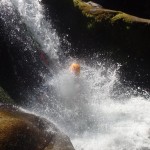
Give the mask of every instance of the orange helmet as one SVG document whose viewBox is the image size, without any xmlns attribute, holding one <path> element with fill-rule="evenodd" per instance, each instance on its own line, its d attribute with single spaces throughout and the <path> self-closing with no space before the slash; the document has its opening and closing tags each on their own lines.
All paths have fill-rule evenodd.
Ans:
<svg viewBox="0 0 150 150">
<path fill-rule="evenodd" d="M 76 63 L 72 63 L 70 66 L 69 70 L 76 75 L 79 75 L 80 73 L 80 64 Z"/>
</svg>

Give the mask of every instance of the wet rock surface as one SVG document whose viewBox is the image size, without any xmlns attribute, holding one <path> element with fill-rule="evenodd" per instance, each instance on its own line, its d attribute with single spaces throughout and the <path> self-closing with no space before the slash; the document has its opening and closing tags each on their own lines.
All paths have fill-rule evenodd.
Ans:
<svg viewBox="0 0 150 150">
<path fill-rule="evenodd" d="M 26 150 L 74 150 L 69 138 L 57 129 L 53 123 L 51 123 L 45 119 L 26 112 L 16 107 L 8 105 L 0 105 L 0 149 L 5 150 L 21 150 L 19 149 Z"/>
</svg>

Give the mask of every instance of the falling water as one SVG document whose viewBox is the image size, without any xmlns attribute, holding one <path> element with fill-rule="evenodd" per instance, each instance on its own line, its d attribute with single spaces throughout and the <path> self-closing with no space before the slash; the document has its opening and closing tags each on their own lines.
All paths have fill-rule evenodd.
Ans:
<svg viewBox="0 0 150 150">
<path fill-rule="evenodd" d="M 45 17 L 44 16 L 44 10 L 41 4 L 38 0 L 1 0 L 0 4 L 1 12 L 0 18 L 4 21 L 6 28 L 6 30 L 11 30 L 5 32 L 10 32 L 10 36 L 12 36 L 12 38 L 17 38 L 17 40 L 22 40 L 20 36 L 24 36 L 23 35 L 27 36 L 26 40 L 22 41 L 22 43 L 27 41 L 25 49 L 30 46 L 32 45 L 31 40 L 31 36 L 40 46 L 41 50 L 42 50 L 48 55 L 50 59 L 58 59 L 58 51 L 60 51 L 59 45 L 60 46 L 59 38 L 56 33 L 56 32 L 52 27 L 51 23 L 46 21 Z M 24 28 L 20 28 L 23 26 L 24 24 Z M 34 51 L 33 49 L 32 47 L 32 51 Z"/>
<path fill-rule="evenodd" d="M 99 149 L 108 150 L 146 150 L 150 149 L 150 127 L 149 129 L 150 121 L 150 104 L 149 93 L 145 91 L 138 92 L 140 88 L 136 89 L 122 85 L 119 76 L 119 64 L 110 64 L 108 68 L 105 62 L 100 61 L 93 63 L 90 59 L 89 62 L 82 60 L 72 60 L 66 59 L 63 67 L 51 77 L 47 77 L 39 90 L 41 92 L 39 95 L 39 101 L 33 101 L 29 109 L 53 121 L 59 128 L 70 136 L 70 137 L 76 150 L 101 150 Z M 54 29 L 52 29 L 51 24 L 44 19 L 43 8 L 39 1 L 35 0 L 2 0 L 0 6 L 4 11 L 5 10 L 1 18 L 8 23 L 7 17 L 14 12 L 14 8 L 17 9 L 22 22 L 24 22 L 28 29 L 41 46 L 44 52 L 48 53 L 50 59 L 54 58 L 55 59 L 59 58 L 58 51 L 60 50 L 59 45 L 59 39 Z M 81 71 L 80 76 L 75 76 L 68 71 L 69 66 L 73 61 L 78 61 L 81 66 Z M 19 24 L 16 24 L 15 29 L 18 25 L 19 30 Z"/>
</svg>

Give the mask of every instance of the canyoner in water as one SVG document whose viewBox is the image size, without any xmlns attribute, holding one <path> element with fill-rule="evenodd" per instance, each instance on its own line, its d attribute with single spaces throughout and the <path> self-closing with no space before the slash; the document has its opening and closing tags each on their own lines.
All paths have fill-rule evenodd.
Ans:
<svg viewBox="0 0 150 150">
<path fill-rule="evenodd" d="M 69 68 L 70 72 L 76 75 L 77 76 L 81 75 L 80 74 L 80 64 L 76 63 L 72 63 Z"/>
<path fill-rule="evenodd" d="M 68 88 L 68 91 L 70 91 L 70 94 L 68 93 L 69 96 L 71 93 L 71 96 L 70 98 L 74 98 L 77 99 L 78 95 L 80 95 L 81 88 L 82 84 L 81 86 L 82 81 L 81 83 L 80 72 L 80 70 L 81 68 L 79 63 L 72 63 L 69 68 L 70 74 L 71 72 L 70 77 L 71 77 L 70 80 L 72 84 L 71 86 L 70 84 L 70 88 L 73 90 L 69 90 Z M 68 81 L 69 82 L 65 84 L 67 84 L 70 82 Z M 69 81 L 69 78 L 68 79 Z"/>
</svg>

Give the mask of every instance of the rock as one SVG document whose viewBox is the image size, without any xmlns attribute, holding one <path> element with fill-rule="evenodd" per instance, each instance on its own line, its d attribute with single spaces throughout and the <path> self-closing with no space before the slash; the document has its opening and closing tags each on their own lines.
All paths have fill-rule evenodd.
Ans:
<svg viewBox="0 0 150 150">
<path fill-rule="evenodd" d="M 101 7 L 101 6 L 96 5 L 94 2 L 94 5 L 89 5 L 89 3 L 81 0 L 73 0 L 74 2 L 75 7 L 79 9 L 83 15 L 83 17 L 87 18 L 87 33 L 88 31 L 93 41 L 94 39 L 96 44 L 97 40 L 98 39 L 100 43 L 105 43 L 101 41 L 102 37 L 104 42 L 105 40 L 107 44 L 112 45 L 111 47 L 117 47 L 123 51 L 123 50 L 129 53 L 133 52 L 132 53 L 136 54 L 136 56 L 145 57 L 149 54 L 150 46 L 149 42 L 150 36 L 150 21 L 149 19 L 145 19 L 130 15 L 126 13 L 119 11 L 106 9 Z M 88 29 L 90 30 L 89 32 Z"/>
<path fill-rule="evenodd" d="M 21 109 L 17 108 L 17 107 L 5 105 L 1 105 L 0 108 L 0 149 L 3 150 L 74 150 L 74 149 L 68 137 L 58 130 L 55 126 L 55 125 L 43 118 L 27 113 Z"/>
<path fill-rule="evenodd" d="M 90 1 L 91 2 L 85 2 L 81 0 L 73 0 L 76 7 L 78 7 L 86 17 L 90 17 L 95 19 L 95 21 L 99 22 L 103 20 L 108 21 L 110 21 L 110 23 L 120 20 L 126 23 L 131 23 L 131 24 L 135 22 L 141 23 L 142 24 L 144 23 L 149 25 L 150 24 L 150 20 L 148 19 L 144 19 L 130 15 L 120 11 L 106 9 L 101 7 L 99 4 L 94 3 Z M 97 11 L 94 13 L 91 11 L 96 8 L 95 7 L 97 8 Z"/>
</svg>

